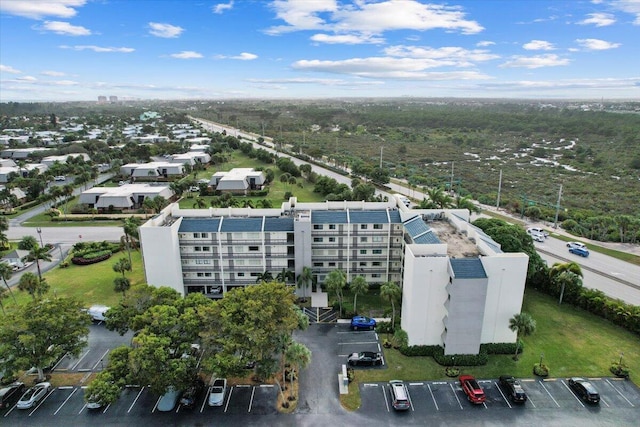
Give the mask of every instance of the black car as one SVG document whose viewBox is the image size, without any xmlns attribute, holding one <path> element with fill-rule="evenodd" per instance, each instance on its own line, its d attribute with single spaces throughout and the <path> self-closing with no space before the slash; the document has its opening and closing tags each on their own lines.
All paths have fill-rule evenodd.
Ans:
<svg viewBox="0 0 640 427">
<path fill-rule="evenodd" d="M 190 409 L 194 407 L 198 399 L 205 387 L 204 381 L 198 377 L 192 383 L 183 393 L 180 400 L 180 405 L 185 408 Z"/>
<path fill-rule="evenodd" d="M 500 385 L 512 402 L 517 403 L 523 403 L 527 401 L 527 396 L 521 384 L 517 379 L 512 376 L 504 375 L 499 377 L 499 381 Z"/>
<path fill-rule="evenodd" d="M 352 366 L 367 366 L 382 365 L 382 357 L 380 353 L 375 352 L 365 351 L 366 352 L 352 353 L 348 358 L 348 364 Z"/>
<path fill-rule="evenodd" d="M 7 408 L 16 402 L 25 391 L 25 387 L 24 383 L 20 382 L 15 382 L 0 388 L 0 409 L 4 409 Z"/>
<path fill-rule="evenodd" d="M 590 403 L 598 404 L 600 400 L 599 394 L 595 387 L 588 381 L 582 378 L 575 377 L 569 379 L 568 383 L 570 388 L 574 391 L 574 393 L 584 401 Z"/>
</svg>

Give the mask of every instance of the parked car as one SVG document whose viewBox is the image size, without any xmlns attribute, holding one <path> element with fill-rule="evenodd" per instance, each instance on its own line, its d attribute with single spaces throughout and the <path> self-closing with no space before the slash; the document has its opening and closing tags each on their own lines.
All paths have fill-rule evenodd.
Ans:
<svg viewBox="0 0 640 427">
<path fill-rule="evenodd" d="M 218 378 L 214 380 L 214 381 L 208 396 L 208 406 L 222 406 L 224 401 L 226 390 L 227 380 L 222 378 Z"/>
<path fill-rule="evenodd" d="M 0 409 L 4 409 L 10 406 L 18 400 L 20 396 L 24 393 L 25 387 L 24 383 L 20 382 L 16 382 L 7 385 L 0 389 Z"/>
<path fill-rule="evenodd" d="M 398 380 L 390 380 L 389 383 L 389 390 L 391 398 L 391 403 L 393 408 L 398 411 L 402 410 L 406 410 L 410 409 L 411 405 L 408 396 L 408 392 L 406 386 L 402 381 Z"/>
<path fill-rule="evenodd" d="M 192 383 L 184 392 L 181 397 L 180 402 L 181 406 L 185 408 L 190 409 L 194 407 L 199 397 L 204 389 L 205 385 L 204 381 L 198 376 Z"/>
<path fill-rule="evenodd" d="M 105 321 L 106 319 L 106 313 L 110 308 L 109 306 L 99 305 L 92 305 L 87 311 L 87 312 L 91 317 L 92 321 L 97 322 Z"/>
<path fill-rule="evenodd" d="M 474 377 L 470 375 L 461 375 L 459 378 L 460 384 L 464 392 L 467 396 L 470 402 L 477 404 L 483 404 L 486 400 L 486 396 L 482 388 Z"/>
<path fill-rule="evenodd" d="M 178 390 L 172 386 L 170 386 L 166 393 L 162 395 L 158 402 L 157 406 L 157 410 L 161 412 L 168 412 L 173 410 L 177 404 L 180 397 L 183 391 Z"/>
<path fill-rule="evenodd" d="M 348 357 L 348 364 L 352 366 L 367 366 L 382 365 L 382 357 L 380 353 L 368 351 L 363 351 L 365 352 L 353 353 Z"/>
<path fill-rule="evenodd" d="M 499 382 L 505 392 L 512 402 L 517 403 L 523 403 L 527 401 L 527 396 L 519 380 L 516 379 L 512 376 L 504 375 L 499 377 Z"/>
<path fill-rule="evenodd" d="M 364 329 L 372 330 L 376 327 L 376 322 L 374 319 L 364 316 L 354 316 L 351 320 L 351 329 L 355 330 Z"/>
<path fill-rule="evenodd" d="M 92 395 L 87 398 L 86 405 L 87 409 L 93 410 L 102 408 L 106 405 L 99 395 Z"/>
<path fill-rule="evenodd" d="M 27 390 L 22 396 L 18 402 L 16 406 L 19 409 L 27 409 L 31 408 L 36 405 L 39 401 L 43 399 L 51 389 L 51 384 L 48 382 L 43 382 L 35 385 Z"/>
<path fill-rule="evenodd" d="M 66 181 L 66 177 L 61 175 L 60 176 L 56 176 L 54 177 L 54 181 L 58 181 L 58 182 L 62 181 Z"/>
<path fill-rule="evenodd" d="M 578 242 L 569 242 L 565 245 L 569 248 L 578 248 L 582 249 L 587 250 L 587 248 L 585 244 Z"/>
<path fill-rule="evenodd" d="M 569 252 L 573 254 L 581 256 L 586 258 L 587 257 L 589 256 L 589 252 L 588 250 L 577 247 L 571 247 L 570 249 L 569 247 Z"/>
<path fill-rule="evenodd" d="M 582 378 L 577 377 L 573 377 L 568 380 L 569 387 L 584 401 L 588 403 L 598 404 L 600 400 L 600 396 L 598 392 L 594 386 L 588 381 Z"/>
</svg>

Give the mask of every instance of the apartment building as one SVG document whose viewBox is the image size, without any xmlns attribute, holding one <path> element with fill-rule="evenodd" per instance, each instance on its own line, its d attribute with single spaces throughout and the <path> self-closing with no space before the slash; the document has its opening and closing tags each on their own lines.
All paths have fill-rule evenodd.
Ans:
<svg viewBox="0 0 640 427">
<path fill-rule="evenodd" d="M 446 354 L 473 354 L 478 352 L 480 344 L 490 342 L 515 342 L 515 333 L 508 328 L 508 319 L 521 310 L 528 260 L 527 254 L 503 253 L 495 242 L 469 222 L 469 212 L 465 210 L 409 210 L 399 198 L 386 202 L 345 202 L 298 203 L 294 197 L 277 209 L 239 208 L 181 209 L 174 203 L 139 228 L 147 284 L 158 286 L 170 286 L 182 294 L 200 292 L 212 298 L 222 298 L 230 289 L 253 285 L 268 271 L 274 276 L 284 270 L 292 271 L 297 278 L 304 267 L 310 267 L 319 285 L 332 270 L 340 269 L 346 272 L 348 282 L 362 275 L 371 286 L 393 281 L 403 288 L 401 327 L 408 333 L 410 345 L 443 345 Z"/>
</svg>

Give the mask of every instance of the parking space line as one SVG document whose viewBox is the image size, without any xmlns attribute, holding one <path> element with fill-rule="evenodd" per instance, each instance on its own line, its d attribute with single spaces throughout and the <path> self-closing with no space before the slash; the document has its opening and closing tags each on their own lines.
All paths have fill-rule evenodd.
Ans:
<svg viewBox="0 0 640 427">
<path fill-rule="evenodd" d="M 456 392 L 451 383 L 449 383 L 451 389 L 459 405 L 461 410 L 463 410 L 464 409 L 458 397 Z"/>
<path fill-rule="evenodd" d="M 387 397 L 386 386 L 383 385 L 382 389 L 383 397 L 385 401 L 385 405 L 387 410 L 387 412 L 391 412 L 390 411 L 389 403 Z"/>
<path fill-rule="evenodd" d="M 83 406 L 78 413 L 78 415 L 82 413 L 86 407 L 87 405 L 85 402 Z"/>
<path fill-rule="evenodd" d="M 110 402 L 105 408 L 102 413 L 103 413 L 103 414 L 107 412 L 107 410 L 110 408 L 111 404 Z"/>
<path fill-rule="evenodd" d="M 77 367 L 81 362 L 84 357 L 88 354 L 90 350 L 87 350 L 78 360 L 71 368 L 71 370 L 75 370 Z"/>
<path fill-rule="evenodd" d="M 411 408 L 412 411 L 415 411 L 414 405 L 413 405 L 409 390 L 407 387 L 406 391 L 407 389 L 407 395 Z"/>
<path fill-rule="evenodd" d="M 232 386 L 229 392 L 226 405 L 225 406 L 224 412 L 226 413 L 228 409 L 228 407 L 231 397 L 232 394 L 234 389 L 234 386 Z"/>
<path fill-rule="evenodd" d="M 127 412 L 127 413 L 131 413 L 130 412 L 137 401 L 142 393 L 145 387 L 143 386 L 132 403 Z"/>
<path fill-rule="evenodd" d="M 203 401 L 200 411 L 200 413 L 202 413 L 204 409 L 205 403 L 207 402 L 209 394 L 210 394 L 211 390 L 212 387 L 210 386 L 207 388 L 207 392 Z"/>
<path fill-rule="evenodd" d="M 614 388 L 619 395 L 626 401 L 632 406 L 630 407 L 635 407 L 635 405 L 624 396 L 609 380 L 610 379 L 606 379 L 605 381 Z"/>
<path fill-rule="evenodd" d="M 68 351 L 63 357 L 59 359 L 57 363 L 53 366 L 52 370 L 56 370 L 57 369 L 59 364 L 61 364 L 63 359 L 69 355 Z M 69 369 L 64 369 L 67 370 Z"/>
<path fill-rule="evenodd" d="M 512 409 L 512 405 L 511 407 L 510 403 L 505 396 L 497 383 L 498 382 L 494 382 L 494 383 L 496 387 L 507 404 L 508 405 L 510 409 Z"/>
<path fill-rule="evenodd" d="M 547 388 L 545 387 L 543 382 L 541 381 L 539 381 L 539 383 L 557 406 L 557 407 L 561 407 L 560 406 L 553 396 L 551 394 Z"/>
<path fill-rule="evenodd" d="M 611 407 L 610 406 L 602 396 L 601 398 L 601 402 L 603 402 L 607 407 Z"/>
<path fill-rule="evenodd" d="M 581 405 L 584 409 L 585 406 L 581 400 L 577 397 L 565 382 L 564 380 L 561 380 L 561 382 L 565 387 L 571 394 Z"/>
<path fill-rule="evenodd" d="M 255 387 L 253 387 L 252 390 L 251 396 L 247 412 L 250 412 L 251 410 L 252 405 L 254 397 L 255 391 Z"/>
<path fill-rule="evenodd" d="M 339 345 L 363 345 L 379 343 L 376 341 L 363 341 L 361 342 L 343 342 L 337 344 Z"/>
<path fill-rule="evenodd" d="M 56 389 L 54 387 L 40 402 L 29 414 L 28 416 L 30 417 L 46 400 Z"/>
<path fill-rule="evenodd" d="M 159 402 L 162 397 L 161 395 L 157 400 L 151 412 L 152 413 L 154 413 L 159 403 Z"/>
<path fill-rule="evenodd" d="M 439 411 L 439 408 L 435 398 L 429 384 L 427 384 L 428 388 L 430 393 L 435 406 L 437 411 Z"/>
<path fill-rule="evenodd" d="M 57 414 L 71 397 L 73 396 L 78 389 L 76 388 L 75 388 L 64 401 L 54 413 L 54 415 L 58 415 Z"/>
<path fill-rule="evenodd" d="M 530 402 L 534 409 L 536 408 L 536 407 L 533 401 L 532 401 L 530 396 L 528 394 L 527 396 L 527 400 Z"/>
<path fill-rule="evenodd" d="M 95 371 L 98 365 L 103 363 L 103 359 L 106 357 L 110 350 L 111 349 L 107 349 L 103 355 L 101 357 L 98 362 L 96 362 L 92 369 L 93 370 Z"/>
</svg>

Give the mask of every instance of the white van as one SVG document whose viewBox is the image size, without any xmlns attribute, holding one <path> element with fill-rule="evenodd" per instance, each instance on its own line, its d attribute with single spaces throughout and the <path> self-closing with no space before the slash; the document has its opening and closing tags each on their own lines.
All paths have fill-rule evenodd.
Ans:
<svg viewBox="0 0 640 427">
<path fill-rule="evenodd" d="M 105 321 L 106 317 L 105 318 L 106 313 L 110 308 L 110 307 L 102 305 L 95 305 L 90 307 L 87 311 L 87 313 L 91 316 L 92 320 L 96 322 Z"/>
</svg>

